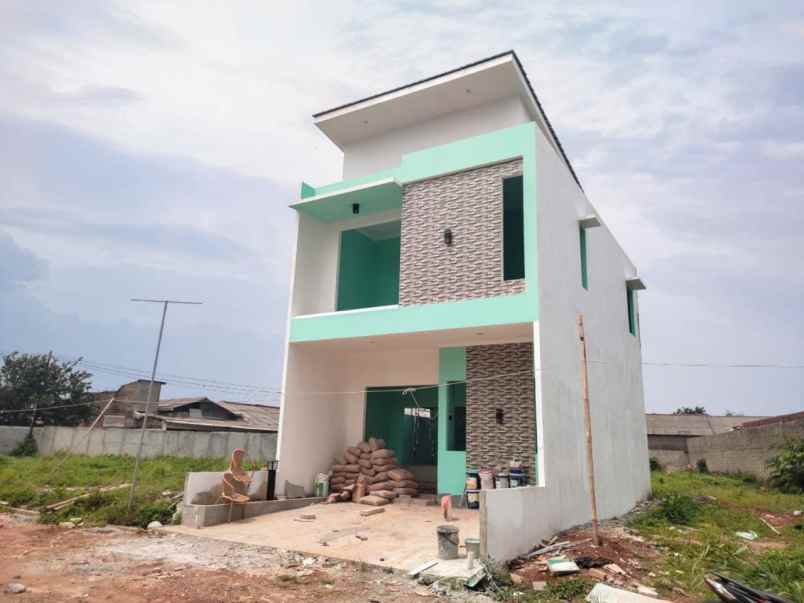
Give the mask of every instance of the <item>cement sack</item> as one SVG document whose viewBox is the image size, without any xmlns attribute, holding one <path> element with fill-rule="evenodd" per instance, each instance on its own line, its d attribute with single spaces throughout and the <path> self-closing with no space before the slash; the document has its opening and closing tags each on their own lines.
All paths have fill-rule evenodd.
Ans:
<svg viewBox="0 0 804 603">
<path fill-rule="evenodd" d="M 351 446 L 353 447 L 348 447 L 345 452 L 349 452 L 351 454 L 359 457 L 362 452 L 362 450 L 355 446 Z"/>
<path fill-rule="evenodd" d="M 372 464 L 370 460 L 366 460 L 361 458 L 358 462 L 361 468 L 368 469 L 372 469 Z"/>
<path fill-rule="evenodd" d="M 388 504 L 389 500 L 385 498 L 379 496 L 373 495 L 363 497 L 357 501 L 360 502 L 358 503 L 373 506 L 382 506 Z"/>
<path fill-rule="evenodd" d="M 413 488 L 395 488 L 394 491 L 397 495 L 401 495 L 418 496 L 418 490 Z"/>
<path fill-rule="evenodd" d="M 382 490 L 389 490 L 394 489 L 394 483 L 389 481 L 381 482 L 372 484 L 368 486 L 368 491 L 373 493 L 374 492 Z"/>
<path fill-rule="evenodd" d="M 380 466 L 375 465 L 374 468 L 377 473 L 386 473 L 392 470 L 397 468 L 397 466 L 396 465 L 392 465 Z M 390 477 L 387 478 L 390 479 Z"/>
<path fill-rule="evenodd" d="M 375 474 L 370 481 L 372 483 L 377 483 L 386 481 L 390 478 L 389 477 L 387 472 L 376 472 Z"/>
<path fill-rule="evenodd" d="M 370 453 L 371 451 L 370 445 L 365 441 L 361 441 L 355 446 L 358 448 L 363 452 L 366 453 Z"/>
<path fill-rule="evenodd" d="M 371 454 L 372 459 L 377 459 L 393 457 L 396 453 L 391 449 L 383 448 L 373 451 Z"/>
<path fill-rule="evenodd" d="M 392 490 L 380 490 L 372 492 L 372 495 L 379 496 L 388 500 L 391 501 L 397 497 L 396 493 Z"/>
<path fill-rule="evenodd" d="M 347 450 L 347 451 L 344 452 L 344 458 L 350 463 L 356 463 L 359 459 L 360 458 L 359 454 L 354 454 Z"/>
<path fill-rule="evenodd" d="M 378 438 L 370 437 L 368 441 L 369 446 L 372 452 L 384 447 L 385 446 L 380 446 L 378 442 Z"/>
<path fill-rule="evenodd" d="M 407 488 L 418 489 L 418 483 L 414 480 L 403 480 L 399 481 L 393 480 L 395 488 Z"/>
<path fill-rule="evenodd" d="M 397 465 L 398 463 L 397 459 L 393 456 L 388 457 L 378 458 L 372 458 L 372 463 L 376 466 L 374 467 L 380 466 Z"/>
<path fill-rule="evenodd" d="M 359 464 L 355 463 L 353 464 L 349 464 L 343 465 L 339 464 L 332 467 L 333 473 L 341 473 L 358 472 L 360 468 Z"/>
<path fill-rule="evenodd" d="M 397 481 L 406 480 L 415 480 L 415 475 L 408 470 L 399 468 L 400 469 L 395 469 L 388 472 L 390 478 Z"/>
<path fill-rule="evenodd" d="M 361 475 L 364 475 L 370 478 L 375 476 L 377 472 L 372 468 L 370 469 L 361 469 Z"/>
</svg>

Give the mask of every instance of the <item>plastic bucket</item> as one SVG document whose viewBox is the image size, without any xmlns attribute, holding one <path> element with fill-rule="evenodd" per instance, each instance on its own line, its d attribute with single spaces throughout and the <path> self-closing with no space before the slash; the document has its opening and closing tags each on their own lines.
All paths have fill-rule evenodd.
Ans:
<svg viewBox="0 0 804 603">
<path fill-rule="evenodd" d="M 509 474 L 505 473 L 498 473 L 496 476 L 496 488 L 501 489 L 506 489 L 510 487 L 510 481 Z"/>
<path fill-rule="evenodd" d="M 485 469 L 479 471 L 480 487 L 482 489 L 495 489 L 494 476 L 494 472 L 491 470 Z"/>
<path fill-rule="evenodd" d="M 437 527 L 438 553 L 438 558 L 445 560 L 454 559 L 458 558 L 459 536 L 459 529 L 451 525 L 443 525 Z"/>
</svg>

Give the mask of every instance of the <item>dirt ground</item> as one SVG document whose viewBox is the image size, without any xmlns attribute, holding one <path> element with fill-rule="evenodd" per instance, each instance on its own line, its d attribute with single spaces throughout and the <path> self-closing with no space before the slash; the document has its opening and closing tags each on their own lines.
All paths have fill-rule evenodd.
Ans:
<svg viewBox="0 0 804 603">
<path fill-rule="evenodd" d="M 402 576 L 360 564 L 356 565 L 255 546 L 217 541 L 176 534 L 157 534 L 114 528 L 67 529 L 34 523 L 20 516 L 0 515 L 0 601 L 112 601 L 125 603 L 175 601 L 201 602 L 370 601 L 424 601 L 437 596 L 432 590 Z M 27 591 L 15 595 L 5 591 L 9 583 L 23 583 Z"/>
</svg>

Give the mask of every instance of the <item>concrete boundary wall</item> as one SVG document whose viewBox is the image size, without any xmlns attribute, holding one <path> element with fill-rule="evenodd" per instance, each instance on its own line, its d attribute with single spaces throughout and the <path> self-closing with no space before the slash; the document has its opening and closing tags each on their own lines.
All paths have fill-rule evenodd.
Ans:
<svg viewBox="0 0 804 603">
<path fill-rule="evenodd" d="M 251 460 L 272 460 L 276 458 L 276 433 L 176 431 L 146 430 L 143 451 L 145 457 L 153 457 L 166 455 L 199 458 L 210 458 L 227 457 L 236 448 L 244 449 Z M 75 454 L 85 454 L 90 456 L 109 455 L 136 455 L 140 434 L 139 429 L 97 428 L 90 433 L 88 427 L 71 427 L 49 426 L 34 429 L 34 435 L 41 454 L 46 455 L 68 450 Z M 8 454 L 24 439 L 28 431 L 28 427 L 2 426 L 0 430 L 0 454 Z"/>
<path fill-rule="evenodd" d="M 804 418 L 793 420 L 737 430 L 716 435 L 688 438 L 687 443 L 690 464 L 694 466 L 701 460 L 705 460 L 709 471 L 719 473 L 748 473 L 760 479 L 767 479 L 769 475 L 767 461 L 780 452 L 788 438 L 804 438 Z"/>
</svg>

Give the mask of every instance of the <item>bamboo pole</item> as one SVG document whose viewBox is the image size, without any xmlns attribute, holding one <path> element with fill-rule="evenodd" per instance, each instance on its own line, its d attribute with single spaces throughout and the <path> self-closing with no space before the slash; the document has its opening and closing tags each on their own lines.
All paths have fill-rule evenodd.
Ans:
<svg viewBox="0 0 804 603">
<path fill-rule="evenodd" d="M 588 380 L 588 369 L 587 350 L 583 319 L 583 315 L 579 313 L 577 317 L 577 326 L 580 343 L 581 363 L 581 385 L 586 437 L 587 477 L 592 515 L 592 539 L 594 545 L 599 546 L 600 540 L 598 529 L 598 518 L 595 483 L 591 419 Z"/>
</svg>

